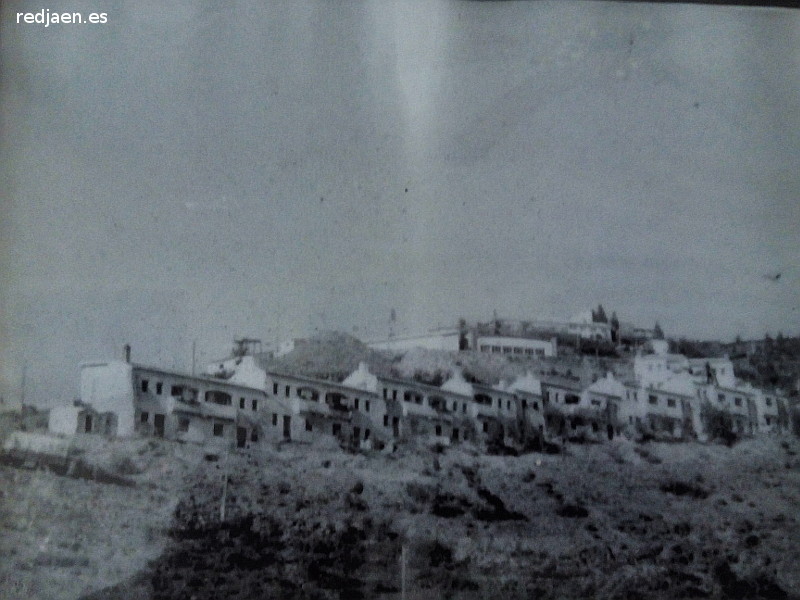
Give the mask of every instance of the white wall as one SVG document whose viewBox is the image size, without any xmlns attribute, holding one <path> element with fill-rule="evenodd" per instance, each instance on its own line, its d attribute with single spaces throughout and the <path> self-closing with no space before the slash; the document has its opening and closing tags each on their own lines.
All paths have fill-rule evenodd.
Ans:
<svg viewBox="0 0 800 600">
<path fill-rule="evenodd" d="M 673 375 L 667 366 L 667 360 L 666 356 L 653 354 L 654 355 L 642 355 L 634 357 L 634 373 L 638 383 L 642 387 L 648 387 L 664 381 Z"/>
<path fill-rule="evenodd" d="M 134 435 L 134 394 L 132 372 L 132 367 L 129 363 L 118 361 L 99 363 L 87 363 L 81 366 L 81 400 L 99 412 L 114 412 L 117 416 L 117 437 L 128 437 Z"/>
<path fill-rule="evenodd" d="M 73 405 L 61 405 L 51 409 L 48 418 L 48 429 L 50 433 L 62 435 L 73 435 L 77 432 L 78 418 L 81 408 Z"/>
<path fill-rule="evenodd" d="M 403 351 L 415 348 L 421 348 L 434 350 L 459 351 L 459 333 L 457 332 L 447 332 L 416 336 L 400 337 L 368 343 L 368 347 L 378 350 L 384 350 Z"/>
<path fill-rule="evenodd" d="M 544 351 L 544 357 L 551 357 L 556 355 L 556 349 L 555 344 L 551 341 L 526 338 L 503 336 L 482 336 L 477 338 L 477 349 L 483 352 L 487 352 L 492 353 L 492 348 L 500 348 L 500 354 L 507 356 L 521 358 L 525 357 L 530 358 L 536 356 L 536 350 Z M 533 354 L 525 354 L 526 349 L 533 350 Z M 522 350 L 522 352 L 514 352 L 515 347 Z M 511 352 L 504 351 L 507 347 Z M 488 346 L 488 351 L 484 348 Z"/>
</svg>

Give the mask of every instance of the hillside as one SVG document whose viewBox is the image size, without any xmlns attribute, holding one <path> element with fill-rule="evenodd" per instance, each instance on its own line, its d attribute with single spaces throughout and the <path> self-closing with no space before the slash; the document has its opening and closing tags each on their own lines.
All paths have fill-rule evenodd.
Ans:
<svg viewBox="0 0 800 600">
<path fill-rule="evenodd" d="M 565 455 L 483 456 L 467 447 L 440 452 L 419 446 L 402 446 L 397 452 L 349 454 L 322 442 L 319 446 L 283 445 L 209 462 L 202 447 L 141 441 L 86 449 L 85 457 L 124 472 L 137 486 L 131 488 L 2 467 L 4 480 L 11 482 L 2 495 L 1 597 L 114 599 L 175 598 L 400 598 L 403 586 L 409 598 L 687 598 L 790 598 L 800 587 L 800 522 L 796 516 L 800 498 L 800 446 L 796 439 L 765 439 L 745 441 L 733 447 L 693 444 L 635 444 L 622 440 L 606 445 L 572 446 Z M 129 452 L 136 458 L 132 464 L 117 459 Z M 226 497 L 224 521 L 220 521 L 222 495 Z"/>
<path fill-rule="evenodd" d="M 392 371 L 392 355 L 370 349 L 362 342 L 356 338 L 347 334 L 336 332 L 328 332 L 300 342 L 291 353 L 275 358 L 264 355 L 259 357 L 260 365 L 267 370 L 341 381 L 358 367 L 359 362 L 366 362 L 375 373 L 388 376 Z"/>
<path fill-rule="evenodd" d="M 260 366 L 268 370 L 341 381 L 358 367 L 359 362 L 365 362 L 374 374 L 389 377 L 411 378 L 439 386 L 457 369 L 462 370 L 468 379 L 493 384 L 503 379 L 510 380 L 529 371 L 537 375 L 563 375 L 582 380 L 587 384 L 611 370 L 619 374 L 629 371 L 628 361 L 603 358 L 567 356 L 549 359 L 515 360 L 505 356 L 471 351 L 458 352 L 417 348 L 400 352 L 378 351 L 371 349 L 358 339 L 343 333 L 331 332 L 304 341 L 291 352 L 278 358 L 259 357 Z"/>
</svg>

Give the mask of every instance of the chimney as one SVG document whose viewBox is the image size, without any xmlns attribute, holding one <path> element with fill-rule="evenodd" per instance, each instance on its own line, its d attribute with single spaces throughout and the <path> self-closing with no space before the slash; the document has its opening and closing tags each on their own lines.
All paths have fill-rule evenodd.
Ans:
<svg viewBox="0 0 800 600">
<path fill-rule="evenodd" d="M 125 362 L 130 364 L 131 360 L 131 347 L 129 344 L 125 344 L 124 348 L 125 358 Z"/>
</svg>

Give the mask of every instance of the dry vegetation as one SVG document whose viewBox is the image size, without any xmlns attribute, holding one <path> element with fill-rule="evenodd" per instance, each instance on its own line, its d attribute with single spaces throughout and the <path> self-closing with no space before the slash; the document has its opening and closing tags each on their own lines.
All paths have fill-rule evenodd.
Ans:
<svg viewBox="0 0 800 600">
<path fill-rule="evenodd" d="M 800 586 L 800 524 L 795 516 L 800 502 L 800 462 L 795 439 L 747 440 L 732 447 L 692 444 L 634 444 L 623 440 L 604 445 L 573 446 L 563 455 L 485 456 L 467 447 L 442 451 L 420 447 L 401 447 L 396 453 L 347 454 L 335 447 L 289 445 L 207 461 L 202 448 L 144 441 L 87 447 L 82 458 L 137 483 L 133 488 L 3 466 L 1 592 L 3 598 L 313 598 L 399 598 L 403 582 L 400 556 L 404 555 L 407 598 L 564 598 L 790 598 Z M 225 473 L 228 478 L 224 521 L 219 520 Z"/>
</svg>

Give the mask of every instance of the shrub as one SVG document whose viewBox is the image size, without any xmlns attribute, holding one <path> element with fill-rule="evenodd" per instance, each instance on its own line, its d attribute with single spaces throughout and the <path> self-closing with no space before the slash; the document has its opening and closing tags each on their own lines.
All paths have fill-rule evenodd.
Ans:
<svg viewBox="0 0 800 600">
<path fill-rule="evenodd" d="M 720 440 L 730 447 L 738 441 L 739 435 L 733 430 L 733 420 L 730 414 L 723 410 L 715 408 L 709 404 L 705 404 L 702 409 L 701 416 L 706 431 L 710 439 L 715 440 Z"/>
<path fill-rule="evenodd" d="M 706 499 L 709 495 L 709 491 L 702 487 L 696 484 L 688 482 L 676 480 L 672 480 L 664 483 L 660 487 L 662 492 L 678 496 L 689 496 L 695 499 Z"/>
</svg>

